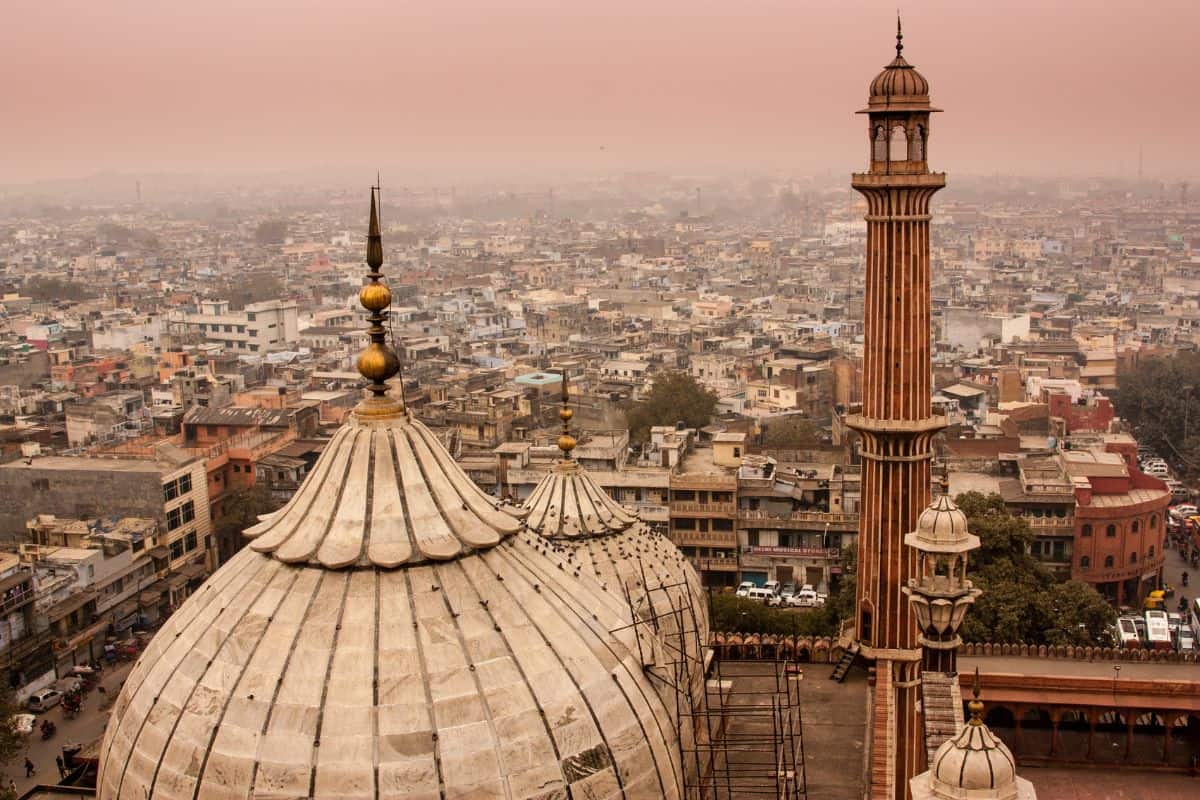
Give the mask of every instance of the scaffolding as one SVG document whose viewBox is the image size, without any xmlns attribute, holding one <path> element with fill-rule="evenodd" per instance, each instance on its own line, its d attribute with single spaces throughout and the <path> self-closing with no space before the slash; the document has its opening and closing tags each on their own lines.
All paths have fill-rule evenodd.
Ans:
<svg viewBox="0 0 1200 800">
<path fill-rule="evenodd" d="M 650 678 L 673 696 L 680 751 L 680 778 L 687 800 L 736 800 L 740 798 L 773 798 L 777 800 L 805 800 L 807 796 L 802 719 L 798 683 L 804 677 L 796 662 L 776 657 L 748 659 L 732 657 L 745 655 L 731 645 L 711 645 L 702 639 L 691 592 L 684 583 L 650 586 L 643 568 L 641 585 L 645 588 L 645 598 L 640 602 L 624 587 L 631 623 L 615 631 L 634 629 L 641 662 Z"/>
</svg>

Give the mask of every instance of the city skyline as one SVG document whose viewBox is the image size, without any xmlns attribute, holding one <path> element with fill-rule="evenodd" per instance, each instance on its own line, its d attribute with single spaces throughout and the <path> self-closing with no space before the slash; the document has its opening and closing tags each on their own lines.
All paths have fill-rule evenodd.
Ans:
<svg viewBox="0 0 1200 800">
<path fill-rule="evenodd" d="M 768 1 L 734 9 L 661 0 L 647 9 L 627 3 L 575 6 L 568 12 L 546 2 L 525 2 L 498 12 L 478 2 L 444 4 L 432 10 L 359 1 L 335 10 L 314 2 L 301 9 L 271 2 L 163 8 L 133 0 L 96 11 L 48 2 L 10 14 L 3 72 L 22 78 L 9 87 L 8 146 L 0 183 L 12 185 L 114 172 L 200 172 L 327 171 L 340 174 L 371 166 L 390 172 L 542 177 L 645 169 L 723 173 L 742 169 L 838 174 L 854 167 L 862 151 L 861 132 L 844 99 L 867 94 L 851 64 L 887 63 L 895 6 L 867 1 L 804 8 Z M 1200 20 L 1200 9 L 1191 4 L 1017 4 L 1001 10 L 935 0 L 905 5 L 907 57 L 920 69 L 940 74 L 939 101 L 958 112 L 934 131 L 946 171 L 965 174 L 1102 175 L 1174 180 L 1198 172 L 1187 141 L 1200 113 L 1177 102 L 1171 75 L 1187 73 L 1187 34 Z"/>
</svg>

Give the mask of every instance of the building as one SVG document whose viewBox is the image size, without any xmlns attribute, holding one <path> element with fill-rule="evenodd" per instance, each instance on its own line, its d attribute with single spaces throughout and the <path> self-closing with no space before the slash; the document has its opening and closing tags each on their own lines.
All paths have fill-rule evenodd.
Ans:
<svg viewBox="0 0 1200 800">
<path fill-rule="evenodd" d="M 163 533 L 157 540 L 172 569 L 180 569 L 194 561 L 210 568 L 216 564 L 204 459 L 191 456 L 167 445 L 159 449 L 157 458 L 129 457 L 38 456 L 0 465 L 0 534 L 15 542 L 24 541 L 27 521 L 44 514 L 69 518 L 92 517 L 137 517 L 154 519 Z"/>
<path fill-rule="evenodd" d="M 187 315 L 186 327 L 205 341 L 222 344 L 227 350 L 240 354 L 264 353 L 291 348 L 299 341 L 298 304 L 276 300 L 248 304 L 242 311 L 231 311 L 228 301 L 213 300 L 201 302 L 199 313 Z"/>
</svg>

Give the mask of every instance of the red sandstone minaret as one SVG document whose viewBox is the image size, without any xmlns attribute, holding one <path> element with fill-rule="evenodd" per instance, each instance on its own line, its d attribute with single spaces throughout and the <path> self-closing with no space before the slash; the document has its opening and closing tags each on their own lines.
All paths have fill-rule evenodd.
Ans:
<svg viewBox="0 0 1200 800">
<path fill-rule="evenodd" d="M 945 424 L 931 413 L 930 307 L 930 200 L 945 184 L 945 174 L 930 172 L 927 164 L 931 111 L 928 82 L 900 55 L 903 48 L 898 19 L 896 58 L 872 81 L 868 108 L 870 157 L 870 171 L 853 174 L 851 186 L 867 199 L 865 347 L 861 414 L 850 416 L 846 423 L 860 433 L 863 465 L 855 637 L 864 658 L 875 666 L 868 795 L 872 798 L 904 798 L 911 777 L 925 770 L 926 753 L 918 704 L 921 651 L 913 612 L 902 590 L 916 574 L 916 551 L 903 543 L 931 499 L 930 470 L 933 437 Z"/>
</svg>

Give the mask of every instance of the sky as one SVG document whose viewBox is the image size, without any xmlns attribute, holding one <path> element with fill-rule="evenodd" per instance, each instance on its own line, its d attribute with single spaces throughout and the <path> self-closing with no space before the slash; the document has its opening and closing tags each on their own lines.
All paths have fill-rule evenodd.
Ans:
<svg viewBox="0 0 1200 800">
<path fill-rule="evenodd" d="M 0 36 L 0 185 L 111 172 L 238 172 L 307 169 L 376 169 L 426 176 L 488 174 L 527 176 L 653 169 L 697 174 L 770 170 L 804 174 L 843 173 L 863 165 L 868 155 L 865 119 L 852 113 L 865 105 L 869 81 L 894 55 L 896 3 L 850 0 L 324 0 L 5 0 Z M 930 82 L 934 105 L 945 109 L 931 127 L 930 156 L 934 168 L 979 175 L 1136 175 L 1140 149 L 1146 177 L 1171 181 L 1200 173 L 1195 48 L 1200 6 L 1196 0 L 921 0 L 903 4 L 905 56 Z"/>
</svg>

